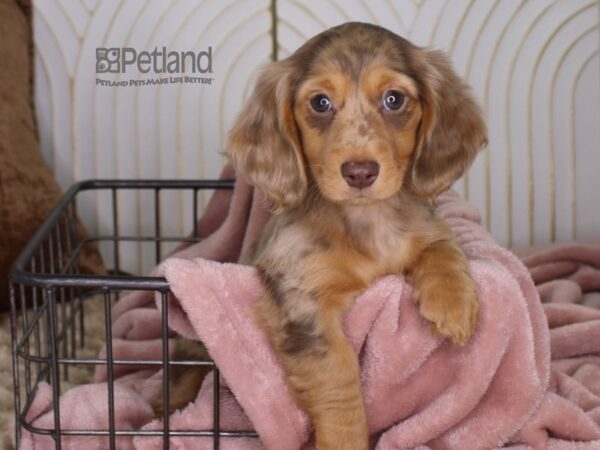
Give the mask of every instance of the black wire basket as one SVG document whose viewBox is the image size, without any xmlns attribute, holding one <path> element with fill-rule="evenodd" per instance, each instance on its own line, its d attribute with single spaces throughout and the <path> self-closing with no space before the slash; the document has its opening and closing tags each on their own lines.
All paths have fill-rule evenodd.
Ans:
<svg viewBox="0 0 600 450">
<path fill-rule="evenodd" d="M 15 263 L 11 272 L 11 326 L 14 385 L 15 435 L 18 449 L 23 428 L 33 434 L 51 436 L 56 449 L 61 449 L 63 439 L 70 436 L 106 436 L 106 448 L 118 449 L 117 436 L 163 436 L 164 449 L 170 449 L 170 436 L 203 436 L 212 439 L 214 449 L 218 449 L 221 437 L 255 437 L 256 433 L 249 431 L 221 431 L 220 424 L 219 371 L 212 361 L 169 361 L 169 343 L 168 314 L 169 283 L 162 277 L 124 275 L 121 270 L 122 247 L 127 243 L 143 243 L 154 247 L 154 264 L 162 260 L 165 244 L 197 242 L 198 196 L 216 190 L 233 188 L 234 181 L 212 180 L 189 181 L 183 180 L 91 180 L 75 184 L 65 195 L 25 248 Z M 111 306 L 124 293 L 141 290 L 157 292 L 162 302 L 162 358 L 157 360 L 113 359 Z M 161 430 L 116 429 L 115 425 L 114 394 L 115 379 L 113 369 L 116 364 L 152 366 L 163 369 L 162 395 L 164 424 Z M 169 422 L 169 368 L 176 365 L 203 365 L 214 367 L 213 428 L 198 430 L 171 430 Z M 95 367 L 97 365 L 107 365 L 107 394 L 108 428 L 103 430 L 61 428 L 59 399 L 69 379 L 69 369 L 75 366 Z M 124 191 L 142 192 L 152 196 L 153 212 L 153 234 L 144 236 L 126 236 L 119 232 L 119 199 Z M 85 193 L 89 191 L 105 195 L 110 205 L 112 234 L 88 237 L 82 236 L 78 228 L 77 210 Z M 192 232 L 188 237 L 161 235 L 161 224 L 165 208 L 161 208 L 161 198 L 165 192 L 185 193 L 192 202 Z M 103 302 L 106 358 L 86 358 L 78 354 L 84 343 L 86 322 L 83 305 L 87 301 Z M 100 244 L 110 249 L 115 275 L 87 275 L 81 273 L 80 254 L 86 246 Z M 51 386 L 53 400 L 53 426 L 48 428 L 35 427 L 27 417 L 41 381 Z"/>
</svg>

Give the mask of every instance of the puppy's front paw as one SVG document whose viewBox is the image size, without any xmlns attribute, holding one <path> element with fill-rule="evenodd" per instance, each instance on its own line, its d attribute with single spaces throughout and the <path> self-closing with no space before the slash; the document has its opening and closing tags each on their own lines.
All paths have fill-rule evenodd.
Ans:
<svg viewBox="0 0 600 450">
<path fill-rule="evenodd" d="M 430 278 L 420 286 L 415 287 L 421 314 L 428 320 L 432 322 L 434 331 L 448 337 L 455 345 L 462 345 L 466 344 L 475 331 L 479 310 L 479 305 L 476 287 L 472 279 L 466 273 L 455 277 L 447 277 L 443 279 Z"/>
</svg>

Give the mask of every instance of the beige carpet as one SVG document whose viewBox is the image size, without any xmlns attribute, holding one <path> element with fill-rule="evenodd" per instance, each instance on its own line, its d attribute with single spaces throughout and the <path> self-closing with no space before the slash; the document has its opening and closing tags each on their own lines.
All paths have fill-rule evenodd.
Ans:
<svg viewBox="0 0 600 450">
<path fill-rule="evenodd" d="M 14 417 L 13 378 L 11 348 L 10 321 L 8 313 L 1 313 L 0 318 L 0 449 L 11 449 L 8 429 Z M 85 320 L 85 347 L 77 350 L 77 357 L 95 357 L 104 341 L 104 327 L 103 300 L 101 296 L 87 298 L 84 302 Z M 69 371 L 70 378 L 69 382 L 62 385 L 63 391 L 72 386 L 88 382 L 92 377 L 93 367 L 88 365 L 74 365 Z M 20 364 L 21 373 L 24 365 Z M 20 397 L 24 400 L 24 394 Z"/>
</svg>

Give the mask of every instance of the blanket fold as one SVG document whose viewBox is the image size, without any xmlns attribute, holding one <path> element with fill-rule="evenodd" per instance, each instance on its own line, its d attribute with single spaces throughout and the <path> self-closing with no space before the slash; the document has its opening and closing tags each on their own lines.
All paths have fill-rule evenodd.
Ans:
<svg viewBox="0 0 600 450">
<path fill-rule="evenodd" d="M 600 287 L 600 245 L 562 244 L 539 250 L 521 250 L 518 256 L 498 246 L 481 226 L 478 212 L 452 192 L 439 197 L 436 211 L 451 225 L 469 259 L 471 273 L 477 285 L 482 308 L 476 333 L 466 347 L 457 347 L 431 332 L 412 300 L 412 288 L 399 276 L 383 276 L 358 298 L 343 318 L 345 331 L 359 358 L 362 383 L 373 447 L 378 450 L 407 449 L 559 449 L 600 448 L 600 311 L 586 304 L 595 301 L 591 294 Z M 264 289 L 254 268 L 234 263 L 247 251 L 267 219 L 260 197 L 244 181 L 237 181 L 234 192 L 216 192 L 197 228 L 202 242 L 180 250 L 157 267 L 152 274 L 165 277 L 170 283 L 169 324 L 174 333 L 202 341 L 221 370 L 221 428 L 225 430 L 256 430 L 260 438 L 221 438 L 221 449 L 312 449 L 310 422 L 290 397 L 282 370 L 263 333 L 253 319 L 252 307 Z M 160 358 L 161 301 L 148 292 L 133 292 L 121 298 L 114 308 L 113 351 L 116 358 L 138 357 Z M 161 392 L 161 373 L 148 367 L 115 367 L 116 384 L 131 401 L 117 403 L 117 428 L 134 429 L 145 422 L 144 429 L 162 429 L 162 421 L 150 421 L 147 403 Z M 210 429 L 212 425 L 213 376 L 207 376 L 195 401 L 170 417 L 170 429 Z M 106 366 L 97 367 L 94 385 L 77 387 L 61 396 L 61 422 L 67 427 L 83 426 L 65 408 L 75 411 L 93 394 L 105 401 Z M 212 449 L 212 439 L 205 437 L 172 437 L 171 449 Z M 147 449 L 162 448 L 162 438 L 141 436 L 121 439 L 124 448 Z M 52 399 L 45 398 L 31 419 L 35 423 L 50 423 Z M 35 449 L 38 438 L 25 431 L 23 449 Z M 63 448 L 83 448 L 81 438 L 63 439 Z M 106 427 L 99 417 L 91 415 L 85 427 Z M 232 176 L 228 167 L 223 176 Z"/>
</svg>

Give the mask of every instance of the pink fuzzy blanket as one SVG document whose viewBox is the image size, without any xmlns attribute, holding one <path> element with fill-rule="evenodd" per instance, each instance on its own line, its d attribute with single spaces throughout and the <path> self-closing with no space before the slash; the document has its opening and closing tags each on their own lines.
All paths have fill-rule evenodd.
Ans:
<svg viewBox="0 0 600 450">
<path fill-rule="evenodd" d="M 462 349 L 430 333 L 430 325 L 420 317 L 411 297 L 411 288 L 398 276 L 384 276 L 359 297 L 345 316 L 345 330 L 360 359 L 362 385 L 372 437 L 372 447 L 379 450 L 412 449 L 600 449 L 600 310 L 596 308 L 600 294 L 600 246 L 567 244 L 522 253 L 522 260 L 496 244 L 480 224 L 479 213 L 453 193 L 439 197 L 437 212 L 450 223 L 470 261 L 472 275 L 480 288 L 481 314 L 475 337 Z M 284 383 L 282 370 L 252 316 L 252 306 L 263 290 L 254 268 L 235 263 L 260 231 L 267 217 L 255 192 L 241 181 L 233 192 L 216 192 L 197 228 L 204 240 L 173 255 L 155 269 L 154 274 L 165 276 L 171 285 L 169 313 L 171 329 L 184 336 L 202 341 L 221 370 L 221 430 L 256 430 L 261 438 L 221 438 L 221 449 L 311 449 L 309 422 L 294 403 Z M 161 358 L 161 314 L 151 293 L 134 292 L 122 297 L 114 309 L 114 358 Z M 162 423 L 152 419 L 148 401 L 161 392 L 161 373 L 147 368 L 116 366 L 116 429 L 162 429 Z M 106 366 L 99 366 L 96 372 L 96 383 L 75 388 L 60 397 L 61 423 L 65 429 L 108 429 L 106 409 Z M 204 429 L 212 427 L 212 378 L 207 377 L 195 401 L 170 417 L 170 429 Z M 52 428 L 52 397 L 50 387 L 42 384 L 28 418 L 37 426 Z M 162 449 L 162 437 L 118 437 L 119 449 Z M 63 437 L 63 449 L 108 448 L 106 438 Z M 171 449 L 212 449 L 211 438 L 171 437 Z M 44 449 L 48 438 L 32 435 L 24 430 L 22 449 Z M 223 176 L 232 176 L 227 168 Z"/>
</svg>

